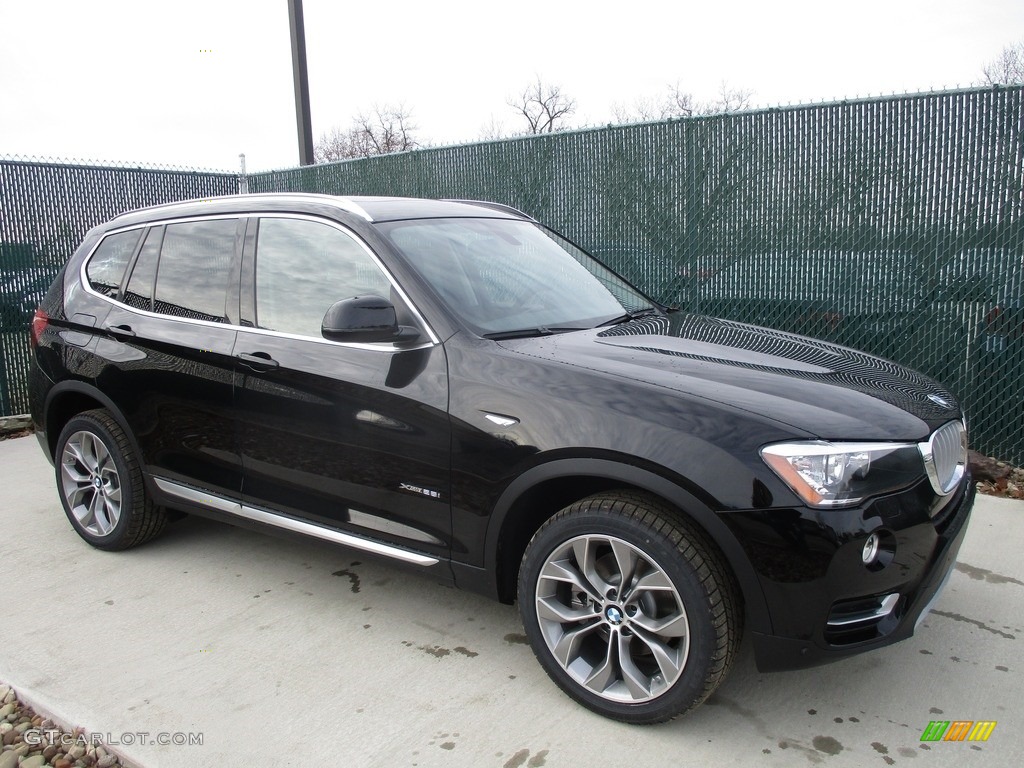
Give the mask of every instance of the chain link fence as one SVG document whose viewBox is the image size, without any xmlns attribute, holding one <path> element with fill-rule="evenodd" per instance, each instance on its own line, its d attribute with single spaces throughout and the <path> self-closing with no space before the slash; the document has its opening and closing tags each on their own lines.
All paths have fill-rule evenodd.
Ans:
<svg viewBox="0 0 1024 768">
<path fill-rule="evenodd" d="M 991 88 L 844 102 L 577 131 L 413 152 L 247 176 L 250 192 L 293 191 L 482 199 L 509 204 L 568 235 L 659 300 L 691 310 L 792 331 L 856 347 L 907 364 L 939 379 L 967 404 L 975 449 L 1021 464 L 1024 457 L 1024 88 Z M 2 270 L 29 260 L 41 278 L 57 269 L 87 228 L 120 210 L 165 200 L 233 193 L 238 188 L 236 175 L 85 168 L 0 161 Z M 23 405 L 22 363 L 25 334 L 19 324 L 18 350 L 4 348 L 11 393 L 4 414 Z M 16 325 L 29 318 L 21 307 Z"/>
<path fill-rule="evenodd" d="M 1024 458 L 1024 90 L 999 87 L 836 103 L 579 131 L 395 155 L 253 175 L 249 180 L 252 191 L 297 190 L 338 194 L 388 194 L 492 200 L 517 207 L 572 238 L 661 301 L 695 311 L 791 331 L 855 347 L 907 364 L 939 379 L 967 405 L 975 448 L 1020 464 Z"/>
<path fill-rule="evenodd" d="M 104 167 L 43 161 L 0 158 L 0 417 L 28 412 L 26 381 L 29 357 L 27 326 L 36 307 L 57 272 L 92 227 L 124 211 L 170 201 L 232 194 L 238 191 L 238 175 L 203 171 L 115 166 Z"/>
</svg>

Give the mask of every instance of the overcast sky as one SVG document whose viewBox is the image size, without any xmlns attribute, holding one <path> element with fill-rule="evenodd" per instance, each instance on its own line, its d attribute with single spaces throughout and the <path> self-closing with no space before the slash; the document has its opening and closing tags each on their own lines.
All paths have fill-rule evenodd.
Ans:
<svg viewBox="0 0 1024 768">
<path fill-rule="evenodd" d="M 491 122 L 518 127 L 507 102 L 538 76 L 561 87 L 578 101 L 577 124 L 607 124 L 616 105 L 660 97 L 674 83 L 701 99 L 712 99 L 722 84 L 753 91 L 757 106 L 818 102 L 858 96 L 925 91 L 976 83 L 984 64 L 1024 36 L 1024 0 L 808 0 L 632 1 L 517 0 L 511 4 L 464 0 L 352 2 L 304 0 L 314 138 L 376 104 L 403 103 L 412 111 L 420 140 L 438 145 L 474 141 Z M 252 171 L 298 164 L 286 0 L 178 0 L 173 3 L 109 0 L 0 0 L 0 154 L 236 170 L 241 151 Z"/>
</svg>

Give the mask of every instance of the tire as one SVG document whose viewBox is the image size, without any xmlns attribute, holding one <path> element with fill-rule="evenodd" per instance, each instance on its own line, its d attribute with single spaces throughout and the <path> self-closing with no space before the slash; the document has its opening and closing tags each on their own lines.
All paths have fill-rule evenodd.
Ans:
<svg viewBox="0 0 1024 768">
<path fill-rule="evenodd" d="M 538 530 L 527 547 L 520 570 L 518 596 L 525 632 L 541 665 L 560 688 L 579 703 L 606 717 L 633 724 L 663 723 L 694 708 L 711 695 L 725 677 L 737 651 L 742 631 L 739 593 L 722 556 L 701 531 L 660 500 L 639 492 L 610 492 L 587 498 L 560 511 Z M 621 591 L 624 572 L 630 589 Z"/>
<path fill-rule="evenodd" d="M 77 533 L 92 546 L 105 550 L 124 550 L 141 544 L 159 535 L 165 529 L 167 517 L 163 509 L 154 505 L 148 496 L 139 464 L 127 435 L 107 410 L 98 409 L 79 414 L 71 419 L 62 430 L 56 446 L 55 468 L 58 493 L 66 515 Z"/>
</svg>

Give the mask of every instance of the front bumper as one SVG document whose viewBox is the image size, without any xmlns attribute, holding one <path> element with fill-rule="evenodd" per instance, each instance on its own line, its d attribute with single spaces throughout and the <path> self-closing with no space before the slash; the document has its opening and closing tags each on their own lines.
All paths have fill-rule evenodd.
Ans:
<svg viewBox="0 0 1024 768">
<path fill-rule="evenodd" d="M 936 499 L 925 482 L 905 492 L 876 500 L 863 507 L 845 511 L 777 510 L 732 513 L 726 520 L 744 546 L 758 574 L 768 607 L 772 630 L 752 632 L 757 668 L 768 671 L 814 666 L 909 638 L 940 592 L 956 562 L 976 493 L 969 474 L 951 496 Z M 860 557 L 869 534 L 878 532 L 887 548 L 887 556 L 867 566 Z"/>
</svg>

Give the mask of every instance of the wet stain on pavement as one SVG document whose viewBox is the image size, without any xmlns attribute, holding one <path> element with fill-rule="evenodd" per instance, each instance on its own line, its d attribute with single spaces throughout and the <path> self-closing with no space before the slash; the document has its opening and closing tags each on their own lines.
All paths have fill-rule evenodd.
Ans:
<svg viewBox="0 0 1024 768">
<path fill-rule="evenodd" d="M 758 716 L 756 710 L 742 706 L 739 702 L 733 700 L 723 696 L 716 692 L 706 700 L 705 705 L 716 706 L 721 706 L 731 712 L 740 716 L 757 729 L 761 734 L 767 738 L 773 738 L 766 723 Z"/>
<path fill-rule="evenodd" d="M 995 668 L 998 671 L 1009 672 L 1008 667 L 1001 665 L 996 665 Z"/>
<path fill-rule="evenodd" d="M 449 649 L 437 646 L 422 646 L 418 646 L 418 649 L 438 658 L 442 658 L 451 654 Z"/>
<path fill-rule="evenodd" d="M 1024 586 L 1024 582 L 1015 578 L 1002 575 L 983 568 L 972 566 L 965 563 L 957 562 L 955 567 L 957 571 L 963 573 L 973 580 L 983 581 L 994 584 L 1002 584 L 1006 583 Z"/>
<path fill-rule="evenodd" d="M 401 644 L 410 648 L 414 647 L 436 658 L 443 658 L 451 655 L 453 651 L 458 654 L 470 658 L 478 657 L 478 653 L 462 646 L 450 649 L 436 645 L 415 645 L 413 642 L 405 640 Z"/>
<path fill-rule="evenodd" d="M 911 748 L 905 747 L 900 747 L 897 751 L 902 757 L 911 758 L 916 758 L 917 752 Z"/>
<path fill-rule="evenodd" d="M 932 707 L 928 710 L 930 714 L 942 714 L 945 712 L 941 709 L 936 707 Z"/>
<path fill-rule="evenodd" d="M 355 573 L 345 569 L 344 569 L 333 572 L 333 576 L 346 577 L 350 580 L 350 588 L 353 593 L 359 593 L 361 588 L 360 577 Z"/>
<path fill-rule="evenodd" d="M 528 644 L 528 637 L 524 634 L 509 633 L 504 636 L 505 642 L 515 644 Z"/>
<path fill-rule="evenodd" d="M 888 753 L 888 749 L 885 745 L 878 742 L 872 742 L 871 745 L 874 750 L 880 754 L 884 755 Z"/>
<path fill-rule="evenodd" d="M 957 621 L 963 622 L 977 627 L 983 630 L 1010 640 L 1015 640 L 1016 636 L 999 630 L 989 626 L 978 620 L 965 617 L 959 614 L 943 611 L 933 609 L 931 614 L 941 616 Z"/>
<path fill-rule="evenodd" d="M 531 757 L 529 749 L 523 749 L 516 752 L 503 764 L 503 768 L 520 768 L 525 765 L 528 768 L 540 768 L 546 764 L 546 758 L 548 754 L 548 750 L 542 750 Z"/>
<path fill-rule="evenodd" d="M 777 746 L 783 750 L 793 749 L 801 753 L 813 764 L 820 764 L 824 761 L 821 751 L 808 747 L 797 740 L 789 739 L 784 739 L 777 742 Z"/>
<path fill-rule="evenodd" d="M 813 738 L 812 743 L 815 749 L 826 754 L 832 755 L 836 755 L 843 751 L 843 745 L 833 737 L 820 735 Z"/>
</svg>

